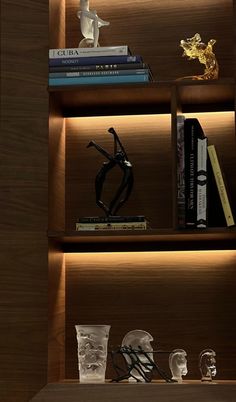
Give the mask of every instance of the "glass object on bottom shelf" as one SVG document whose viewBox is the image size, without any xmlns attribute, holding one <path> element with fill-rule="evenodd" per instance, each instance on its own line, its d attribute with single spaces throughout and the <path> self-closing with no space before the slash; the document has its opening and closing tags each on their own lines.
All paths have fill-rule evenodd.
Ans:
<svg viewBox="0 0 236 402">
<path fill-rule="evenodd" d="M 151 371 L 153 367 L 150 363 L 150 359 L 153 360 L 153 349 L 151 345 L 153 338 L 150 333 L 142 330 L 132 330 L 126 334 L 122 341 L 122 346 L 128 347 L 132 348 L 136 352 L 144 350 L 148 355 L 148 357 L 141 353 L 139 357 L 136 357 L 137 361 L 134 368 L 133 369 L 133 364 L 134 362 L 130 354 L 126 353 L 125 356 L 128 366 L 132 367 L 130 374 L 132 375 L 129 378 L 129 382 L 145 382 L 145 374 Z"/>
<path fill-rule="evenodd" d="M 200 353 L 199 358 L 199 369 L 201 373 L 201 381 L 211 382 L 212 378 L 216 376 L 216 354 L 214 350 L 210 349 L 205 349 Z"/>
<path fill-rule="evenodd" d="M 169 364 L 170 370 L 172 374 L 172 380 L 175 380 L 179 383 L 183 382 L 182 381 L 182 376 L 184 376 L 188 373 L 187 366 L 187 358 L 186 360 L 187 353 L 182 349 L 175 349 L 170 353 L 169 358 Z"/>
<path fill-rule="evenodd" d="M 110 327 L 109 325 L 75 325 L 76 330 L 78 346 L 78 356 L 79 374 L 79 378 L 81 383 L 96 383 L 105 382 L 105 375 L 107 359 L 107 347 L 109 335 Z"/>
</svg>

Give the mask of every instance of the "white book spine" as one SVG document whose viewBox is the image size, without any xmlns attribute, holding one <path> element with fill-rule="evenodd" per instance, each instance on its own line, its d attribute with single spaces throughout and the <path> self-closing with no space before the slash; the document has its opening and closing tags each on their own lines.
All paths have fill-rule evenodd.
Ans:
<svg viewBox="0 0 236 402">
<path fill-rule="evenodd" d="M 202 139 L 198 137 L 197 144 L 197 225 L 195 225 L 199 228 L 207 228 L 207 139 L 206 137 Z"/>
<path fill-rule="evenodd" d="M 67 48 L 49 49 L 49 57 L 50 59 L 59 58 L 66 58 L 83 57 L 104 56 L 112 56 L 127 55 L 129 54 L 129 50 L 127 45 L 123 45 L 121 46 L 109 46 L 105 47 L 77 48 Z"/>
</svg>

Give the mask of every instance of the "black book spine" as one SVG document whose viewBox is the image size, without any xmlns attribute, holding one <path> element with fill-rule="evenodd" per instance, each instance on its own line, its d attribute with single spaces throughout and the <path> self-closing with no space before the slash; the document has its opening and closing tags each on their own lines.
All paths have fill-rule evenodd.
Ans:
<svg viewBox="0 0 236 402">
<path fill-rule="evenodd" d="M 196 226 L 197 214 L 197 129 L 195 119 L 186 119 L 184 123 L 184 131 L 185 153 L 185 223 L 187 228 L 193 228 Z"/>
</svg>

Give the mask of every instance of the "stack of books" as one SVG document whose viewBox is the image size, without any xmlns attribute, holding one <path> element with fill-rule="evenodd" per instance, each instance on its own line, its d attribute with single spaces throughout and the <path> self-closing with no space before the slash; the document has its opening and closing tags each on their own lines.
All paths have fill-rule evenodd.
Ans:
<svg viewBox="0 0 236 402">
<path fill-rule="evenodd" d="M 95 47 L 89 48 L 71 48 L 49 49 L 49 86 L 78 85 L 110 84 L 133 83 L 139 83 L 152 81 L 151 71 L 148 65 L 144 63 L 141 56 L 137 55 L 131 55 L 128 46 L 122 46 Z"/>
<path fill-rule="evenodd" d="M 223 172 L 218 158 L 216 149 L 214 145 L 208 145 L 208 140 L 204 133 L 200 123 L 197 118 L 185 118 L 182 114 L 177 117 L 177 212 L 178 228 L 206 228 L 210 226 L 234 226 L 235 223 L 230 203 Z"/>
<path fill-rule="evenodd" d="M 148 227 L 148 221 L 144 216 L 140 215 L 138 216 L 121 216 L 99 217 L 87 217 L 79 218 L 76 224 L 76 231 L 88 231 L 111 230 L 146 230 Z"/>
</svg>

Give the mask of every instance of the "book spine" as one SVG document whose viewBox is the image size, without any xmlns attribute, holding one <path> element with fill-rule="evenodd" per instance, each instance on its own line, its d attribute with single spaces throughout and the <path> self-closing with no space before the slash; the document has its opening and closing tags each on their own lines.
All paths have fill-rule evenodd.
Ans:
<svg viewBox="0 0 236 402">
<path fill-rule="evenodd" d="M 204 138 L 198 138 L 197 141 L 197 222 L 196 226 L 199 228 L 207 228 L 207 137 Z"/>
<path fill-rule="evenodd" d="M 101 64 L 116 64 L 133 63 L 142 62 L 142 57 L 138 55 L 133 56 L 127 55 L 129 56 L 105 56 L 89 57 L 61 58 L 49 59 L 49 66 L 56 66 L 85 65 L 89 65 L 94 64 L 92 65 Z"/>
<path fill-rule="evenodd" d="M 127 83 L 131 83 L 148 82 L 149 80 L 149 75 L 147 74 L 140 74 L 138 75 L 131 75 L 109 76 L 104 76 L 98 77 L 100 76 L 88 77 L 78 77 L 56 78 L 49 78 L 49 86 L 54 86 L 77 85 L 87 85 L 106 84 Z"/>
<path fill-rule="evenodd" d="M 196 197 L 196 182 L 197 160 L 197 138 L 196 134 L 195 125 L 192 119 L 186 119 L 184 123 L 184 141 L 185 145 L 184 149 L 185 157 L 185 224 L 187 228 L 196 226 L 196 206 L 197 202 Z"/>
<path fill-rule="evenodd" d="M 68 66 L 53 66 L 49 67 L 49 72 L 71 72 L 76 71 L 74 72 L 85 71 L 105 71 L 126 69 L 143 69 L 148 68 L 147 64 L 140 62 L 138 63 L 134 63 L 114 64 L 105 64 L 85 65 L 80 65 L 76 66 L 72 65 Z"/>
<path fill-rule="evenodd" d="M 56 78 L 75 77 L 80 77 L 87 76 L 85 77 L 102 76 L 107 76 L 128 75 L 149 74 L 149 70 L 147 69 L 129 69 L 127 70 L 115 70 L 95 71 L 90 71 L 70 72 L 59 72 L 49 73 L 49 78 Z"/>
<path fill-rule="evenodd" d="M 145 222 L 134 223 L 130 222 L 131 223 L 126 222 L 128 223 L 105 223 L 95 224 L 97 223 L 91 224 L 93 223 L 89 224 L 76 223 L 76 231 L 88 231 L 107 230 L 146 230 L 147 228 L 147 223 Z"/>
<path fill-rule="evenodd" d="M 225 184 L 222 172 L 217 155 L 216 150 L 214 145 L 209 145 L 207 148 L 214 176 L 217 187 L 221 202 L 224 213 L 227 226 L 231 226 L 235 225 L 235 223 L 230 204 Z"/>
<path fill-rule="evenodd" d="M 185 164 L 184 143 L 184 123 L 185 117 L 182 115 L 178 115 L 177 118 L 177 222 L 179 228 L 185 228 Z"/>
<path fill-rule="evenodd" d="M 49 52 L 49 58 L 66 58 L 81 57 L 102 56 L 124 55 L 128 55 L 129 53 L 129 49 L 127 45 L 122 45 L 124 46 L 109 46 L 105 47 L 77 48 L 68 48 L 50 49 Z"/>
<path fill-rule="evenodd" d="M 108 223 L 124 223 L 131 222 L 135 223 L 140 222 L 145 222 L 146 220 L 145 216 L 141 215 L 137 215 L 139 216 L 121 216 L 101 217 L 83 217 L 78 219 L 78 223 L 90 224 L 99 223 L 103 223 L 101 224 Z"/>
</svg>

